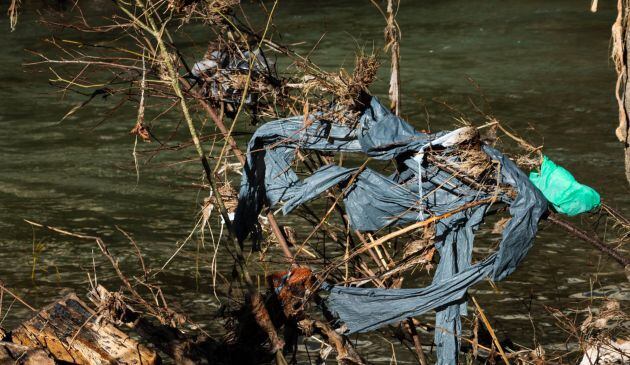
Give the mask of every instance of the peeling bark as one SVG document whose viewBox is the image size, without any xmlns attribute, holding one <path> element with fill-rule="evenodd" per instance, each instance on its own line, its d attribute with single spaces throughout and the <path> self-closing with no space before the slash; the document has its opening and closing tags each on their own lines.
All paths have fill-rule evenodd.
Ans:
<svg viewBox="0 0 630 365">
<path fill-rule="evenodd" d="M 615 22 L 612 27 L 612 36 L 613 40 L 612 55 L 618 77 L 617 80 L 615 93 L 619 109 L 619 125 L 615 131 L 618 140 L 623 144 L 625 157 L 625 172 L 627 180 L 630 184 L 630 123 L 628 118 L 630 109 L 630 100 L 628 96 L 630 92 L 630 83 L 628 79 L 630 59 L 630 56 L 627 48 L 630 41 L 630 35 L 628 19 L 629 7 L 629 0 L 618 0 L 617 6 L 618 14 Z"/>
</svg>

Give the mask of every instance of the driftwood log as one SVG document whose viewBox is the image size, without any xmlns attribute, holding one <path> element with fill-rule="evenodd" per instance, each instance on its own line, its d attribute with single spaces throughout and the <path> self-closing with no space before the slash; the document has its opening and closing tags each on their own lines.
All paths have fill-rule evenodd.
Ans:
<svg viewBox="0 0 630 365">
<path fill-rule="evenodd" d="M 44 348 L 53 356 L 55 360 L 84 365 L 109 364 L 121 364 L 152 365 L 158 363 L 158 354 L 142 345 L 109 323 L 96 323 L 97 314 L 72 293 L 58 301 L 47 306 L 29 320 L 23 323 L 11 333 L 12 342 L 31 348 Z"/>
<path fill-rule="evenodd" d="M 88 297 L 98 308 L 110 308 L 102 313 L 103 317 L 112 322 L 123 324 L 132 329 L 145 341 L 152 344 L 166 355 L 174 360 L 176 364 L 189 365 L 200 364 L 221 363 L 219 344 L 211 338 L 204 336 L 196 336 L 184 333 L 178 329 L 167 325 L 157 324 L 145 317 L 126 303 L 114 293 L 99 285 L 96 290 L 89 293 Z"/>
<path fill-rule="evenodd" d="M 9 342 L 0 341 L 0 365 L 54 365 L 55 363 L 53 359 L 44 349 L 38 348 L 31 348 Z"/>
</svg>

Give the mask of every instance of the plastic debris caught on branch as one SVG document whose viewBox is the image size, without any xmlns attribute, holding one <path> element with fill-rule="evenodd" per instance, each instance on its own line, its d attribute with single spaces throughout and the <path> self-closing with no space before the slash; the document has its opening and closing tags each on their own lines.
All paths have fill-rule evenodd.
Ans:
<svg viewBox="0 0 630 365">
<path fill-rule="evenodd" d="M 546 199 L 521 170 L 503 154 L 473 138 L 460 131 L 455 134 L 443 132 L 432 134 L 420 133 L 373 98 L 360 118 L 356 129 L 327 121 L 315 120 L 305 127 L 303 115 L 274 121 L 259 127 L 248 145 L 247 163 L 244 168 L 235 220 L 238 238 L 242 242 L 255 230 L 256 218 L 265 205 L 271 207 L 282 202 L 284 214 L 317 197 L 332 186 L 345 185 L 344 206 L 352 228 L 361 231 L 375 231 L 381 228 L 413 223 L 423 219 L 444 215 L 436 224 L 435 244 L 441 258 L 431 285 L 421 289 L 395 289 L 363 288 L 328 285 L 323 289 L 329 290 L 328 305 L 346 325 L 350 333 L 369 331 L 433 309 L 437 310 L 435 340 L 440 365 L 456 363 L 459 344 L 457 334 L 461 333 L 461 315 L 466 313 L 466 289 L 487 277 L 500 281 L 514 271 L 532 245 L 539 220 L 547 209 Z M 500 189 L 492 191 L 474 189 L 424 158 L 419 158 L 419 153 L 435 149 L 448 161 L 448 153 L 469 143 L 477 143 L 480 152 L 496 163 L 496 185 L 509 186 L 517 192 L 516 198 Z M 347 168 L 331 164 L 323 166 L 302 181 L 292 169 L 296 149 L 331 152 L 360 153 L 379 160 L 395 160 L 397 168 L 396 174 L 385 176 L 370 169 Z M 475 232 L 495 201 L 507 204 L 512 218 L 503 231 L 499 250 L 476 264 L 472 265 L 472 246 Z"/>
<path fill-rule="evenodd" d="M 600 195 L 592 188 L 577 182 L 571 173 L 562 167 L 557 165 L 546 156 L 544 156 L 542 164 L 540 168 L 540 172 L 530 172 L 530 179 L 536 187 L 542 191 L 545 197 L 553 206 L 560 213 L 572 216 L 591 211 L 600 206 L 601 202 Z"/>
</svg>

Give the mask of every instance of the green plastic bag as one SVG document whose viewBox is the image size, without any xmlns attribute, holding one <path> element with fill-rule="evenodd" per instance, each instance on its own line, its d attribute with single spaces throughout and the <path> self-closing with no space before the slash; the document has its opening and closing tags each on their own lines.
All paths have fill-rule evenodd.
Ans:
<svg viewBox="0 0 630 365">
<path fill-rule="evenodd" d="M 562 167 L 557 165 L 546 156 L 543 156 L 543 162 L 541 166 L 541 173 L 531 171 L 529 178 L 538 189 L 541 190 L 546 199 L 550 202 L 558 212 L 565 214 L 569 216 L 573 216 L 590 211 L 600 206 L 600 195 L 592 188 L 577 182 L 571 173 Z"/>
</svg>

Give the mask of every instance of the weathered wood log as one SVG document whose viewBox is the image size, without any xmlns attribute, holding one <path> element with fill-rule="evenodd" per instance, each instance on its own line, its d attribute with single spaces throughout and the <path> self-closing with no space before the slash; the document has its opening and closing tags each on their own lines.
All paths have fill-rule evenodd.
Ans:
<svg viewBox="0 0 630 365">
<path fill-rule="evenodd" d="M 145 341 L 152 344 L 174 360 L 176 364 L 187 365 L 218 363 L 214 355 L 217 350 L 218 344 L 210 338 L 203 336 L 193 336 L 183 333 L 179 329 L 165 325 L 156 324 L 144 317 L 130 306 L 123 302 L 121 298 L 100 285 L 95 290 L 89 293 L 88 297 L 98 308 L 110 308 L 103 312 L 103 316 L 109 320 L 126 325 L 131 328 Z"/>
<path fill-rule="evenodd" d="M 0 365 L 54 365 L 55 363 L 52 357 L 42 348 L 31 348 L 9 342 L 0 342 Z"/>
<path fill-rule="evenodd" d="M 36 316 L 25 322 L 12 332 L 12 338 L 13 342 L 29 347 L 42 347 L 47 349 L 56 360 L 85 365 L 108 364 L 119 364 L 152 365 L 158 363 L 158 354 L 142 345 L 109 323 L 97 324 L 96 313 L 88 307 L 74 294 L 69 294 L 60 300 L 45 307 Z"/>
<path fill-rule="evenodd" d="M 187 335 L 172 327 L 161 325 L 156 325 L 146 318 L 140 317 L 135 323 L 133 327 L 140 336 L 145 340 L 153 344 L 159 349 L 165 353 L 174 360 L 176 364 L 187 365 L 202 365 L 206 364 L 219 363 L 219 350 L 219 345 L 213 340 L 205 336 L 199 336 L 195 337 Z"/>
</svg>

